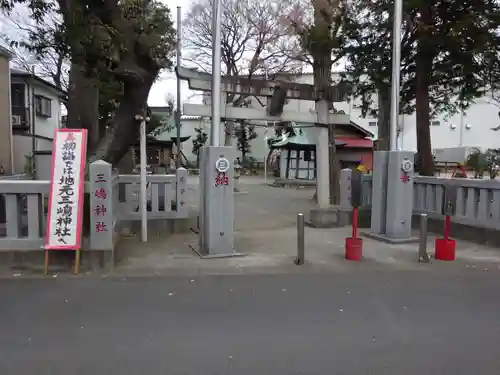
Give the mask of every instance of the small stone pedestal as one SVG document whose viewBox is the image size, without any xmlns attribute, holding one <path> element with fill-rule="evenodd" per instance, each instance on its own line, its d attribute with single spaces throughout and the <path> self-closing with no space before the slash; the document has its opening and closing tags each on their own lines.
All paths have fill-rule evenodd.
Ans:
<svg viewBox="0 0 500 375">
<path fill-rule="evenodd" d="M 309 217 L 307 224 L 312 227 L 319 228 L 329 228 L 340 227 L 344 226 L 349 225 L 350 221 L 350 214 L 349 210 L 344 209 L 338 206 L 333 206 L 326 208 L 317 208 L 311 209 Z"/>
</svg>

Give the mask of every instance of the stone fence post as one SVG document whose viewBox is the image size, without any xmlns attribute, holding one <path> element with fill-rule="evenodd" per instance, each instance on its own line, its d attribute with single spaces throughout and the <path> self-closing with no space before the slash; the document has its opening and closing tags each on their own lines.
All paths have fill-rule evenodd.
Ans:
<svg viewBox="0 0 500 375">
<path fill-rule="evenodd" d="M 341 169 L 340 186 L 340 208 L 343 210 L 352 210 L 351 201 L 351 181 L 352 169 Z"/>
<path fill-rule="evenodd" d="M 181 167 L 176 170 L 176 209 L 178 218 L 188 218 L 188 206 L 186 201 L 187 195 L 187 170 Z"/>
<path fill-rule="evenodd" d="M 109 163 L 99 160 L 90 164 L 89 169 L 89 176 L 91 189 L 90 194 L 90 250 L 113 250 L 114 224 L 115 219 L 113 206 L 114 202 L 114 196 L 112 167 Z"/>
</svg>

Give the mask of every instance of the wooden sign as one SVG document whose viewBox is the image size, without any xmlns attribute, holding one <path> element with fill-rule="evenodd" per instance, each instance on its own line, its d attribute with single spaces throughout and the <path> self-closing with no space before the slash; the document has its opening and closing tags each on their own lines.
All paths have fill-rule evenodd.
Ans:
<svg viewBox="0 0 500 375">
<path fill-rule="evenodd" d="M 50 188 L 45 250 L 79 250 L 81 246 L 84 190 L 84 177 L 86 158 L 87 129 L 58 129 L 55 133 L 53 143 L 51 180 Z"/>
</svg>

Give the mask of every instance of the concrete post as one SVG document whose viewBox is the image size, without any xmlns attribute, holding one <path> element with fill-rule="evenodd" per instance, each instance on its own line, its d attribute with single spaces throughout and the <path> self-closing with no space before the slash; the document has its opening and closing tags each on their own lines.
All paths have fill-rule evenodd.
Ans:
<svg viewBox="0 0 500 375">
<path fill-rule="evenodd" d="M 235 252 L 234 247 L 234 197 L 233 193 L 234 183 L 234 170 L 233 165 L 234 155 L 234 151 L 232 147 L 217 146 L 205 146 L 200 149 L 200 187 L 201 191 L 200 202 L 200 232 L 198 253 L 203 257 L 222 257 L 240 255 Z"/>
<path fill-rule="evenodd" d="M 91 250 L 113 250 L 113 245 L 114 223 L 115 219 L 113 213 L 113 206 L 114 198 L 112 168 L 111 164 L 101 160 L 90 163 L 89 170 L 89 177 L 91 182 L 90 201 L 90 246 Z"/>
<path fill-rule="evenodd" d="M 305 260 L 305 225 L 304 216 L 302 213 L 298 213 L 297 216 L 297 257 L 295 261 L 295 265 L 300 265 L 304 264 Z"/>
<path fill-rule="evenodd" d="M 411 236 L 411 225 L 413 205 L 413 179 L 414 175 L 413 164 L 414 153 L 409 151 L 380 151 L 374 153 L 374 164 L 372 198 L 371 227 L 371 231 L 364 234 L 370 237 L 387 242 L 392 243 L 418 242 L 418 238 Z"/>
<path fill-rule="evenodd" d="M 420 213 L 420 234 L 419 238 L 420 240 L 419 244 L 418 257 L 418 261 L 421 262 L 429 262 L 430 260 L 429 256 L 427 252 L 427 238 L 428 240 L 427 231 L 427 218 L 428 220 L 427 214 L 422 213 L 421 215 Z"/>
<path fill-rule="evenodd" d="M 410 240 L 411 236 L 411 223 L 413 204 L 413 162 L 414 156 L 413 152 L 407 151 L 391 151 L 388 155 L 387 190 L 386 235 L 389 238 L 398 241 Z M 406 171 L 405 168 L 412 168 Z"/>
<path fill-rule="evenodd" d="M 178 214 L 177 218 L 188 218 L 188 206 L 186 201 L 187 191 L 187 170 L 181 167 L 176 170 L 176 210 Z M 171 204 L 168 201 L 167 204 Z"/>
<path fill-rule="evenodd" d="M 340 193 L 340 208 L 343 210 L 352 210 L 351 201 L 351 178 L 352 170 L 348 168 L 341 170 Z"/>
<path fill-rule="evenodd" d="M 317 203 L 319 208 L 328 208 L 330 205 L 329 193 L 330 195 L 329 178 L 329 148 L 328 142 L 329 138 L 328 133 L 328 102 L 324 100 L 316 101 L 316 110 L 318 118 L 318 123 L 325 127 L 317 127 L 316 130 L 317 136 L 316 151 L 317 169 L 316 173 L 317 191 Z"/>
<path fill-rule="evenodd" d="M 371 230 L 372 234 L 385 234 L 386 207 L 387 185 L 388 151 L 376 151 L 374 154 L 373 164 L 372 187 Z"/>
</svg>

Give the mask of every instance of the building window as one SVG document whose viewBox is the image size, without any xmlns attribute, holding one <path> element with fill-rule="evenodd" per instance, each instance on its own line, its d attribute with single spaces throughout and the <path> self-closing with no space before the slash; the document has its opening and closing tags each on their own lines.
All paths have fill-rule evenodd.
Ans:
<svg viewBox="0 0 500 375">
<path fill-rule="evenodd" d="M 434 126 L 438 126 L 440 125 L 440 121 L 438 120 L 433 120 L 432 122 L 431 120 L 431 125 Z"/>
<path fill-rule="evenodd" d="M 24 84 L 18 84 L 14 83 L 12 84 L 11 85 L 11 104 L 13 108 L 20 108 L 23 113 L 25 108 L 24 105 L 25 100 L 24 95 Z"/>
<path fill-rule="evenodd" d="M 12 83 L 11 86 L 11 103 L 12 125 L 15 126 L 27 126 L 28 124 L 29 112 L 25 105 L 25 84 Z"/>
<path fill-rule="evenodd" d="M 304 150 L 304 161 L 311 162 L 309 161 L 313 161 L 312 160 L 311 150 Z"/>
<path fill-rule="evenodd" d="M 48 118 L 51 117 L 51 100 L 43 96 L 37 95 L 36 95 L 34 100 L 36 115 L 39 116 Z"/>
<path fill-rule="evenodd" d="M 367 124 L 371 127 L 373 127 L 377 126 L 377 121 L 371 121 Z"/>
</svg>

